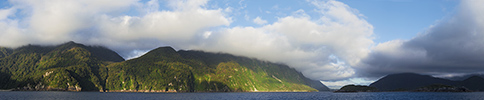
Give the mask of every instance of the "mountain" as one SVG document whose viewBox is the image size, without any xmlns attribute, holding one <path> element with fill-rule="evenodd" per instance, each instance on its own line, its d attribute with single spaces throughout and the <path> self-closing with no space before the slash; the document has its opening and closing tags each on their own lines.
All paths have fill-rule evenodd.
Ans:
<svg viewBox="0 0 484 100">
<path fill-rule="evenodd" d="M 484 91 L 484 78 L 483 78 L 479 76 L 472 76 L 468 78 L 467 79 L 462 81 L 458 83 L 458 85 L 463 86 L 472 90 L 479 91 Z"/>
<path fill-rule="evenodd" d="M 266 73 L 262 76 L 266 76 L 268 81 L 272 79 L 272 78 L 277 80 L 279 85 L 283 84 L 278 88 L 285 89 L 284 86 L 287 84 L 292 83 L 303 84 L 318 90 L 321 91 L 327 91 L 330 89 L 324 85 L 319 81 L 312 80 L 305 77 L 301 73 L 290 67 L 286 65 L 273 63 L 265 61 L 261 61 L 256 59 L 252 59 L 245 57 L 236 56 L 228 54 L 218 53 L 209 53 L 201 51 L 186 51 L 182 50 L 178 52 L 185 58 L 194 59 L 203 62 L 209 66 L 214 66 L 218 63 L 229 62 L 235 62 L 241 65 L 239 67 L 245 67 L 250 70 L 254 71 L 258 73 Z M 291 88 L 297 89 L 297 87 L 288 87 Z"/>
<path fill-rule="evenodd" d="M 73 42 L 69 42 L 56 46 L 48 46 L 28 45 L 13 49 L 4 48 L 0 49 L 2 53 L 3 57 L 0 58 L 0 71 L 1 77 L 0 88 L 5 89 L 17 88 L 19 90 L 62 90 L 81 91 L 79 90 L 91 91 L 103 89 L 105 82 L 102 80 L 106 77 L 107 69 L 105 66 L 113 62 L 124 61 L 123 58 L 113 51 L 105 48 L 87 46 Z"/>
<path fill-rule="evenodd" d="M 300 73 L 293 69 L 285 65 L 272 63 L 244 57 L 235 56 L 228 54 L 214 53 L 210 53 L 199 51 L 183 51 L 185 50 L 176 51 L 170 47 L 161 47 L 150 51 L 141 57 L 122 62 L 109 65 L 109 75 L 106 86 L 109 91 L 133 91 L 137 92 L 141 91 L 186 92 L 219 92 L 242 91 L 254 92 L 258 91 L 319 91 L 330 90 L 320 82 L 311 80 L 306 78 Z"/>
<path fill-rule="evenodd" d="M 3 58 L 9 55 L 13 52 L 13 50 L 8 48 L 2 47 L 0 47 L 0 58 Z"/>
<path fill-rule="evenodd" d="M 454 81 L 462 81 L 469 78 L 473 76 L 478 76 L 484 78 L 484 74 L 470 74 L 468 75 L 458 76 L 448 77 L 444 77 L 444 79 L 446 79 Z"/>
<path fill-rule="evenodd" d="M 140 57 L 126 61 L 115 52 L 106 48 L 97 46 L 87 46 L 73 42 L 69 42 L 55 46 L 48 46 L 28 45 L 13 49 L 9 48 L 0 47 L 0 89 L 31 90 L 50 90 L 73 91 L 99 91 L 122 92 L 225 92 L 240 91 L 244 92 L 267 91 L 324 91 L 329 89 L 320 82 L 308 79 L 295 70 L 285 65 L 249 58 L 220 53 L 209 53 L 201 51 L 187 51 L 183 50 L 177 51 L 170 47 L 162 47 L 152 50 Z"/>
<path fill-rule="evenodd" d="M 421 75 L 413 73 L 402 73 L 400 74 L 394 74 L 388 75 L 371 84 L 370 83 L 370 87 L 375 87 L 382 91 L 399 90 L 410 90 L 418 88 L 424 86 L 432 85 L 433 84 L 441 84 L 450 85 L 455 84 L 454 82 L 449 80 L 437 78 L 427 75 Z"/>
<path fill-rule="evenodd" d="M 404 91 L 415 90 L 423 87 L 436 86 L 446 86 L 463 87 L 475 91 L 482 91 L 484 88 L 484 79 L 481 77 L 477 76 L 473 76 L 465 80 L 461 81 L 454 81 L 440 78 L 436 78 L 429 75 L 423 75 L 412 73 L 401 73 L 399 74 L 391 74 L 384 77 L 378 80 L 371 84 L 370 83 L 370 87 L 375 87 L 379 89 L 381 91 Z"/>
</svg>

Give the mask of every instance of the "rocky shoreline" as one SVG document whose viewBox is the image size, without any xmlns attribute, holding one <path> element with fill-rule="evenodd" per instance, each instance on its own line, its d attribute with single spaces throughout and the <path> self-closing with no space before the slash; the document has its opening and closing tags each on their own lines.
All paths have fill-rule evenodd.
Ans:
<svg viewBox="0 0 484 100">
<path fill-rule="evenodd" d="M 82 90 L 82 88 L 77 86 L 70 86 L 66 88 L 54 88 L 50 86 L 46 86 L 41 83 L 34 86 L 34 85 L 27 84 L 27 86 L 17 88 L 13 89 L 9 89 L 12 91 L 76 91 L 78 92 Z"/>
</svg>

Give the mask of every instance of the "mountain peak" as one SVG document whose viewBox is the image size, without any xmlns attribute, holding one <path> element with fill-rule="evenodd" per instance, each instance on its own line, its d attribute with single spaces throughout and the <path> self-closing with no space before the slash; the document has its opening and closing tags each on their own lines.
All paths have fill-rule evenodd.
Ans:
<svg viewBox="0 0 484 100">
<path fill-rule="evenodd" d="M 389 77 L 393 77 L 406 76 L 425 76 L 432 77 L 428 75 L 423 75 L 415 73 L 398 73 L 396 74 L 390 74 L 386 76 Z"/>
<path fill-rule="evenodd" d="M 479 76 L 476 75 L 472 76 L 468 78 L 465 80 L 464 81 L 478 80 L 484 80 L 484 78 L 483 78 Z"/>
<path fill-rule="evenodd" d="M 78 43 L 77 43 L 73 41 L 70 41 L 66 42 L 60 45 L 83 45 Z"/>
<path fill-rule="evenodd" d="M 57 46 L 58 47 L 60 47 L 62 49 L 69 49 L 73 47 L 85 47 L 85 45 L 77 43 L 73 41 L 68 41 L 70 42 L 67 42 Z"/>
<path fill-rule="evenodd" d="M 69 41 L 64 44 L 79 44 L 74 42 L 74 41 Z"/>
<path fill-rule="evenodd" d="M 73 41 L 68 41 L 70 42 L 67 42 L 57 46 L 57 49 L 60 50 L 68 50 L 74 47 L 78 47 L 83 48 L 89 51 L 95 57 L 99 59 L 104 61 L 108 61 L 119 62 L 124 61 L 124 57 L 123 59 L 120 55 L 113 51 L 107 48 L 100 46 L 87 46 L 83 44 L 77 43 Z"/>
<path fill-rule="evenodd" d="M 176 52 L 176 50 L 170 46 L 165 46 L 163 47 L 159 47 L 153 50 L 153 51 L 158 50 L 172 52 Z"/>
<path fill-rule="evenodd" d="M 175 49 L 169 46 L 164 46 L 166 47 L 159 47 L 150 51 L 142 56 L 138 58 L 147 59 L 160 59 L 164 57 L 175 58 L 180 57 L 180 56 Z"/>
<path fill-rule="evenodd" d="M 164 46 L 166 47 L 159 47 L 153 50 L 152 50 L 149 52 L 147 53 L 151 53 L 164 54 L 170 54 L 168 55 L 174 54 L 178 54 L 176 50 L 173 48 L 169 46 Z"/>
<path fill-rule="evenodd" d="M 384 77 L 369 85 L 372 87 L 376 87 L 380 90 L 387 91 L 404 89 L 402 90 L 410 90 L 425 86 L 431 85 L 437 83 L 446 85 L 450 85 L 454 84 L 454 82 L 449 80 L 442 79 L 433 77 L 429 75 L 422 75 L 414 73 L 401 73 L 397 74 L 391 74 Z"/>
</svg>

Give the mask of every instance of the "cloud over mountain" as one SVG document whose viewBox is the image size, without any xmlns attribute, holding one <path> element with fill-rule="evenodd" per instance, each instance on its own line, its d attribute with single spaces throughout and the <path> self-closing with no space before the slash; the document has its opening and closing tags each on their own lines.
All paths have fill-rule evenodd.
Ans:
<svg viewBox="0 0 484 100">
<path fill-rule="evenodd" d="M 142 54 L 141 52 L 161 46 L 169 45 L 179 49 L 194 49 L 215 52 L 223 52 L 286 64 L 300 71 L 306 76 L 313 79 L 324 80 L 345 79 L 354 75 L 355 71 L 352 67 L 360 62 L 360 58 L 364 57 L 370 52 L 368 48 L 372 44 L 373 26 L 366 21 L 356 10 L 341 2 L 330 0 L 312 0 L 305 2 L 314 8 L 309 11 L 315 15 L 308 14 L 308 10 L 296 9 L 292 12 L 287 14 L 279 14 L 286 16 L 279 17 L 274 21 L 255 19 L 257 26 L 246 26 L 232 25 L 234 20 L 243 20 L 234 15 L 241 15 L 243 7 L 231 7 L 223 8 L 209 3 L 212 1 L 202 0 L 173 0 L 163 1 L 153 0 L 149 1 L 127 0 L 84 0 L 80 1 L 70 0 L 17 0 L 8 2 L 12 5 L 7 8 L 0 9 L 0 46 L 16 47 L 28 44 L 42 44 L 47 45 L 60 43 L 73 40 L 81 43 L 106 46 L 118 52 L 126 58 Z"/>
<path fill-rule="evenodd" d="M 444 18 L 434 25 L 428 28 L 428 30 L 409 40 L 395 40 L 379 44 L 371 50 L 373 51 L 366 58 L 362 59 L 362 63 L 356 68 L 361 76 L 378 77 L 394 73 L 410 72 L 435 75 L 451 74 L 474 73 L 482 73 L 484 69 L 483 65 L 484 65 L 484 20 L 481 18 L 484 18 L 484 7 L 481 6 L 484 2 L 480 0 L 462 0 L 455 13 L 451 16 Z"/>
</svg>

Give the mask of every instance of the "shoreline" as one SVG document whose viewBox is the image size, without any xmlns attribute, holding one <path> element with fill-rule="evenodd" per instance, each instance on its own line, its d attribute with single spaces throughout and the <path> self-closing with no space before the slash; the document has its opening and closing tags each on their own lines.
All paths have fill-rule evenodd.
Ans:
<svg viewBox="0 0 484 100">
<path fill-rule="evenodd" d="M 231 92 L 215 91 L 199 91 L 191 92 L 177 91 L 171 90 L 167 91 L 163 90 L 109 90 L 101 91 L 103 90 L 97 91 L 78 91 L 62 90 L 56 89 L 58 90 L 27 90 L 9 89 L 3 89 L 5 90 L 0 90 L 0 92 L 15 91 L 54 91 L 71 92 L 92 92 L 109 93 L 120 93 L 125 92 L 142 93 L 245 93 L 256 93 L 261 92 L 259 93 L 266 92 L 289 92 L 287 93 L 294 92 L 332 92 L 330 91 L 317 91 L 299 90 L 283 90 L 265 91 L 235 91 Z"/>
</svg>

